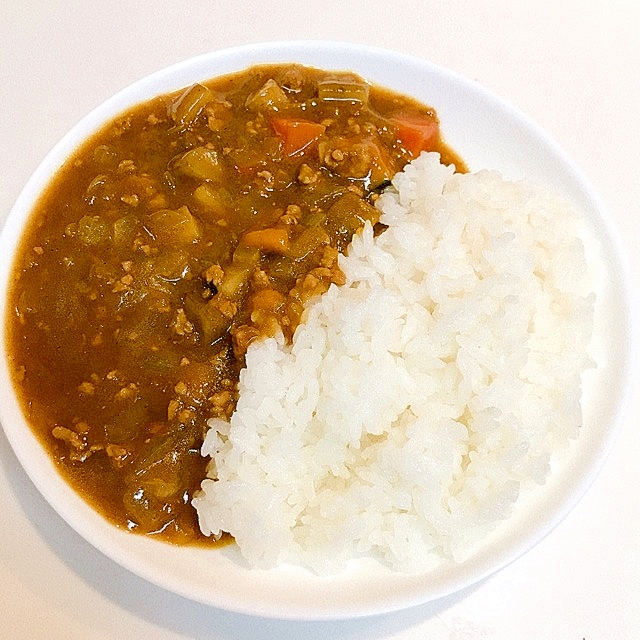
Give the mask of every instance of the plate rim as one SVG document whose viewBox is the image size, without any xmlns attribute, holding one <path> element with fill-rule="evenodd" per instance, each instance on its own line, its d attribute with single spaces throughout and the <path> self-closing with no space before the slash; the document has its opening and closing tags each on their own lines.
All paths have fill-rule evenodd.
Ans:
<svg viewBox="0 0 640 640">
<path fill-rule="evenodd" d="M 631 326 L 636 313 L 629 295 L 630 271 L 620 239 L 602 201 L 573 161 L 547 133 L 523 113 L 483 86 L 453 71 L 412 55 L 377 47 L 325 40 L 293 40 L 248 44 L 201 54 L 166 67 L 136 81 L 118 92 L 93 109 L 75 124 L 44 157 L 20 193 L 3 226 L 0 236 L 0 289 L 5 290 L 15 237 L 28 210 L 33 205 L 52 171 L 81 142 L 107 120 L 140 101 L 139 97 L 159 84 L 180 76 L 187 70 L 193 75 L 217 66 L 229 70 L 200 76 L 204 79 L 249 66 L 255 59 L 266 63 L 292 55 L 304 64 L 313 59 L 343 57 L 348 54 L 360 66 L 363 59 L 391 61 L 401 67 L 421 69 L 423 73 L 454 84 L 497 107 L 523 125 L 529 134 L 540 140 L 570 174 L 578 190 L 584 193 L 601 220 L 593 219 L 613 249 L 614 267 L 621 282 L 628 357 L 624 359 L 625 387 L 619 390 L 614 414 L 588 469 L 584 473 L 579 485 L 556 506 L 556 516 L 501 556 L 498 562 L 485 561 L 478 570 L 462 571 L 458 580 L 449 580 L 429 593 L 420 590 L 420 577 L 410 576 L 399 582 L 412 585 L 411 595 L 380 597 L 376 603 L 331 602 L 320 605 L 311 601 L 279 609 L 269 599 L 246 601 L 200 590 L 195 591 L 182 581 L 168 580 L 135 555 L 118 553 L 121 544 L 117 536 L 135 537 L 118 530 L 99 516 L 59 476 L 61 484 L 49 484 L 51 470 L 55 468 L 33 434 L 20 433 L 21 427 L 14 427 L 14 421 L 19 422 L 21 410 L 16 403 L 4 400 L 0 409 L 0 420 L 9 441 L 27 475 L 56 512 L 91 545 L 124 568 L 158 586 L 195 601 L 239 613 L 273 618 L 302 620 L 339 619 L 379 614 L 433 601 L 475 584 L 511 563 L 546 537 L 578 503 L 596 478 L 616 440 L 629 398 L 634 376 L 633 357 L 637 348 Z M 4 395 L 8 377 L 4 339 L 0 348 L 0 384 Z M 101 531 L 105 524 L 114 535 L 95 540 L 95 529 Z M 46 466 L 44 455 L 50 467 L 47 473 L 33 467 L 33 459 Z M 0 304 L 3 328 L 8 310 L 4 296 Z M 324 588 L 337 583 L 334 576 L 331 580 L 319 579 Z M 298 569 L 285 568 L 286 575 L 300 575 Z M 262 570 L 251 569 L 253 579 Z M 60 503 L 59 495 L 72 492 Z M 465 151 L 452 144 L 465 158 Z M 147 541 L 165 547 L 165 542 Z"/>
</svg>

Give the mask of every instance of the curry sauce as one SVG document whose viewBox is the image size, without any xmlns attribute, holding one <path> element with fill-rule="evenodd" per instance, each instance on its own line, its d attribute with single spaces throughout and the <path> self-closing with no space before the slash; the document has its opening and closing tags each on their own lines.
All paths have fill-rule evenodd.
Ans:
<svg viewBox="0 0 640 640">
<path fill-rule="evenodd" d="M 144 103 L 121 115 L 86 142 L 61 169 L 34 210 L 15 267 L 8 322 L 9 348 L 14 378 L 28 420 L 68 482 L 117 527 L 183 544 L 202 540 L 191 499 L 205 475 L 206 460 L 199 454 L 209 417 L 229 418 L 235 407 L 238 379 L 248 344 L 262 336 L 282 332 L 291 339 L 307 300 L 345 281 L 337 260 L 354 234 L 367 220 L 379 228 L 375 199 L 397 171 L 423 150 L 440 152 L 442 161 L 464 171 L 464 165 L 444 143 L 434 109 L 370 84 L 353 74 L 322 71 L 296 65 L 268 65 L 213 80 Z"/>
</svg>

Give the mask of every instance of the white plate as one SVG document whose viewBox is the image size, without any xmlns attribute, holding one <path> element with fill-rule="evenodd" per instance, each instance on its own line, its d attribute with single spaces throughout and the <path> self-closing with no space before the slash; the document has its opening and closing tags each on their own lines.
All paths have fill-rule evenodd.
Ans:
<svg viewBox="0 0 640 640">
<path fill-rule="evenodd" d="M 631 320 L 626 271 L 616 235 L 600 202 L 575 166 L 547 135 L 516 110 L 476 84 L 425 61 L 382 50 L 329 42 L 287 42 L 247 46 L 213 53 L 180 63 L 135 83 L 90 113 L 49 153 L 25 187 L 8 218 L 0 240 L 0 292 L 5 292 L 15 249 L 25 221 L 38 195 L 67 156 L 89 135 L 126 108 L 158 94 L 175 90 L 191 83 L 259 63 L 297 62 L 327 69 L 350 69 L 377 84 L 411 95 L 437 108 L 446 140 L 465 160 L 471 169 L 496 168 L 509 178 L 529 178 L 573 199 L 582 208 L 602 250 L 600 293 L 596 321 L 597 371 L 589 374 L 584 393 L 585 422 L 580 436 L 542 490 L 519 502 L 514 516 L 492 534 L 469 560 L 461 564 L 443 563 L 420 575 L 399 575 L 368 561 L 355 561 L 338 576 L 321 578 L 292 566 L 266 571 L 248 568 L 233 545 L 222 549 L 180 548 L 119 531 L 100 517 L 64 482 L 26 424 L 11 389 L 3 340 L 0 346 L 0 420 L 21 463 L 39 490 L 68 524 L 111 559 L 149 581 L 188 598 L 225 609 L 262 616 L 295 619 L 343 618 L 384 612 L 430 601 L 472 584 L 505 566 L 537 543 L 570 511 L 591 484 L 612 443 L 627 392 L 632 346 Z M 7 312 L 4 294 L 0 310 L 3 319 Z"/>
</svg>

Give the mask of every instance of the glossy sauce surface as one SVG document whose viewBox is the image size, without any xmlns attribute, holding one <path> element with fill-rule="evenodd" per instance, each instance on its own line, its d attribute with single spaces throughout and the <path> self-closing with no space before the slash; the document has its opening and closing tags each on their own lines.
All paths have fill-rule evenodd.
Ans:
<svg viewBox="0 0 640 640">
<path fill-rule="evenodd" d="M 289 338 L 299 322 L 304 301 L 343 281 L 336 258 L 367 219 L 377 225 L 376 197 L 393 175 L 422 150 L 440 151 L 443 161 L 465 171 L 464 165 L 443 142 L 434 109 L 372 85 L 352 74 L 328 72 L 292 65 L 269 65 L 220 78 L 145 103 L 116 119 L 83 145 L 60 171 L 34 211 L 15 268 L 8 321 L 14 378 L 31 425 L 69 482 L 99 511 L 118 526 L 181 544 L 202 540 L 190 500 L 204 476 L 206 461 L 199 453 L 208 417 L 230 417 L 236 402 L 236 385 L 246 349 L 251 340 L 282 330 Z"/>
</svg>

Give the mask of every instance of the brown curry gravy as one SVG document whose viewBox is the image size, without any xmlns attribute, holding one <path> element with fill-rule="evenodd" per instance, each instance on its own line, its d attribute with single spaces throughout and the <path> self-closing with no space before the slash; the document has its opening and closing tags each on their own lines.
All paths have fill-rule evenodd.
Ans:
<svg viewBox="0 0 640 640">
<path fill-rule="evenodd" d="M 411 99 L 371 85 L 352 74 L 327 72 L 295 65 L 259 66 L 145 102 L 116 118 L 83 144 L 59 171 L 33 211 L 15 263 L 8 318 L 9 351 L 14 379 L 28 421 L 68 482 L 103 515 L 119 527 L 182 544 L 203 541 L 190 500 L 205 475 L 206 460 L 199 453 L 208 417 L 230 417 L 236 402 L 236 385 L 248 343 L 279 330 L 291 337 L 306 300 L 343 280 L 336 258 L 366 219 L 377 224 L 376 196 L 392 176 L 419 152 L 414 131 L 402 131 L 403 123 L 438 123 L 434 110 Z M 438 128 L 426 146 L 462 172 L 465 166 L 442 140 Z"/>
</svg>

